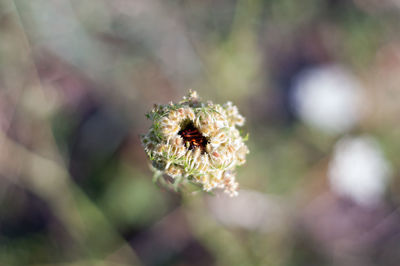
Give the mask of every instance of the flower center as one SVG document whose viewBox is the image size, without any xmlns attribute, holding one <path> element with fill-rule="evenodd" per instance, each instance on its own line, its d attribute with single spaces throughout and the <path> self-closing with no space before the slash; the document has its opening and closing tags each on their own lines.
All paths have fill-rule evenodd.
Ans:
<svg viewBox="0 0 400 266">
<path fill-rule="evenodd" d="M 203 153 L 205 152 L 205 148 L 208 142 L 208 139 L 202 135 L 200 131 L 194 126 L 193 122 L 190 121 L 185 125 L 182 128 L 178 133 L 183 139 L 185 143 L 186 147 L 188 147 L 188 149 L 191 149 L 200 148 Z"/>
</svg>

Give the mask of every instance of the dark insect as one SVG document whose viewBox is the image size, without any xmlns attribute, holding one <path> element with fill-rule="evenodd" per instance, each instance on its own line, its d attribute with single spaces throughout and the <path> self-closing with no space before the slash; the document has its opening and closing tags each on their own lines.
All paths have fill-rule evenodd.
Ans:
<svg viewBox="0 0 400 266">
<path fill-rule="evenodd" d="M 185 143 L 188 147 L 190 149 L 194 149 L 198 147 L 200 148 L 202 152 L 205 152 L 205 148 L 208 142 L 207 138 L 203 136 L 199 130 L 191 123 L 185 127 L 185 128 L 178 132 L 178 133 L 183 139 Z"/>
</svg>

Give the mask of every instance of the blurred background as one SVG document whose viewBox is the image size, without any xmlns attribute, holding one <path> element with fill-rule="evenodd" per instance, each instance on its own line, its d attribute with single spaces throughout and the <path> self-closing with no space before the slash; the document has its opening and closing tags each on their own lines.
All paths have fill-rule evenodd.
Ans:
<svg viewBox="0 0 400 266">
<path fill-rule="evenodd" d="M 396 0 L 236 0 L 129 0 L 99 1 L 57 0 L 49 1 L 0 0 L 0 265 L 198 265 L 347 266 L 400 265 L 400 60 L 400 2 Z M 239 197 L 231 198 L 219 193 L 187 195 L 168 191 L 153 184 L 151 171 L 138 137 L 151 126 L 144 115 L 155 103 L 162 104 L 180 100 L 190 88 L 195 89 L 203 99 L 221 103 L 232 101 L 247 119 L 243 132 L 250 133 L 248 163 L 238 169 Z"/>
</svg>

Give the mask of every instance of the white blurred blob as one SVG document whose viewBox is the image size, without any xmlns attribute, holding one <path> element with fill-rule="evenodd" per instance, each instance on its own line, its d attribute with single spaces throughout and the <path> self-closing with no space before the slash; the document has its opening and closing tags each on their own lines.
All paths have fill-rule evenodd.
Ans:
<svg viewBox="0 0 400 266">
<path fill-rule="evenodd" d="M 332 189 L 340 195 L 349 197 L 360 204 L 369 206 L 380 201 L 385 191 L 391 171 L 389 164 L 385 159 L 376 141 L 370 137 L 366 136 L 361 137 L 347 138 L 342 139 L 336 144 L 333 158 L 329 166 L 328 176 Z"/>
<path fill-rule="evenodd" d="M 209 197 L 208 200 L 210 211 L 217 220 L 223 224 L 230 227 L 242 228 L 248 230 L 256 230 L 264 232 L 268 232 L 273 231 L 284 224 L 284 209 L 281 205 L 282 203 L 276 199 L 274 199 L 256 191 L 246 190 L 240 190 L 238 197 L 231 197 L 223 195 L 216 197 Z"/>
<path fill-rule="evenodd" d="M 361 87 L 357 79 L 348 70 L 341 66 L 337 65 L 326 65 L 301 72 L 295 81 L 293 99 L 294 106 L 297 113 L 304 122 L 319 129 L 333 134 L 345 132 L 350 129 L 358 122 L 360 115 L 361 94 L 362 92 Z"/>
</svg>

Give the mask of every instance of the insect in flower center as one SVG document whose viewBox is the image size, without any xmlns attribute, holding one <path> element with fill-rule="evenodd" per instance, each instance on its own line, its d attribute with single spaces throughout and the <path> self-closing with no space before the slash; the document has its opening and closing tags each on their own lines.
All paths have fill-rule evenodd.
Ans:
<svg viewBox="0 0 400 266">
<path fill-rule="evenodd" d="M 203 154 L 205 151 L 205 149 L 208 142 L 208 139 L 202 135 L 200 131 L 194 126 L 193 122 L 189 121 L 189 122 L 185 123 L 181 130 L 177 133 L 183 138 L 184 141 L 186 146 L 190 149 L 200 148 Z"/>
</svg>

